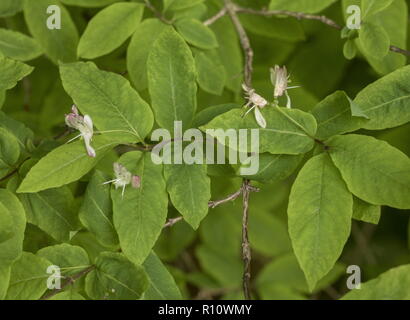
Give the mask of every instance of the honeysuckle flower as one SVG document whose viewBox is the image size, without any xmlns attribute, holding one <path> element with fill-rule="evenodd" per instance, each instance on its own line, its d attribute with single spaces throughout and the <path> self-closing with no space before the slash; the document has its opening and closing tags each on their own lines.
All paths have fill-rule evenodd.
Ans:
<svg viewBox="0 0 410 320">
<path fill-rule="evenodd" d="M 130 185 L 134 188 L 139 188 L 141 184 L 141 179 L 140 177 L 136 175 L 132 175 L 132 173 L 127 170 L 124 166 L 119 163 L 115 162 L 113 165 L 114 173 L 116 178 L 112 180 L 103 183 L 105 186 L 105 184 L 114 183 L 115 189 L 122 188 L 122 198 L 124 195 L 125 189 L 127 185 L 132 184 Z"/>
<path fill-rule="evenodd" d="M 75 129 L 80 131 L 80 134 L 68 141 L 70 142 L 80 137 L 84 140 L 85 145 L 87 153 L 90 157 L 95 157 L 96 153 L 91 144 L 92 139 L 94 131 L 93 130 L 93 123 L 91 117 L 87 115 L 83 116 L 79 115 L 77 107 L 73 105 L 70 113 L 65 116 L 65 122 L 67 126 Z"/>
<path fill-rule="evenodd" d="M 276 103 L 278 98 L 284 95 L 287 97 L 287 108 L 291 108 L 291 100 L 287 90 L 295 88 L 297 88 L 300 86 L 288 86 L 288 85 L 291 81 L 287 71 L 286 66 L 281 67 L 277 65 L 275 65 L 275 67 L 270 69 L 271 77 L 271 81 L 274 87 L 274 96 Z"/>
<path fill-rule="evenodd" d="M 261 112 L 260 109 L 264 108 L 268 103 L 268 101 L 261 96 L 255 92 L 255 90 L 248 87 L 247 85 L 243 84 L 242 87 L 245 93 L 245 97 L 248 101 L 245 106 L 245 108 L 249 108 L 249 110 L 245 113 L 244 117 L 245 116 L 254 109 L 255 117 L 255 118 L 260 127 L 265 128 L 266 128 L 266 121 Z"/>
</svg>

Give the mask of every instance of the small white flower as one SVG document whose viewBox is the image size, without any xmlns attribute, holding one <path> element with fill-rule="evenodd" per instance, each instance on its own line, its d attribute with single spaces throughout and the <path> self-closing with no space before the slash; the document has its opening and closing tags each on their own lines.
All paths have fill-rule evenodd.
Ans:
<svg viewBox="0 0 410 320">
<path fill-rule="evenodd" d="M 277 102 L 278 97 L 280 97 L 284 95 L 287 97 L 287 108 L 291 108 L 291 100 L 287 90 L 295 88 L 297 88 L 300 86 L 288 86 L 288 85 L 291 81 L 287 71 L 286 66 L 281 67 L 277 65 L 275 65 L 275 67 L 270 69 L 271 75 L 271 81 L 274 87 L 274 97 Z"/>
<path fill-rule="evenodd" d="M 245 97 L 248 101 L 245 106 L 245 108 L 246 108 L 250 107 L 248 111 L 246 112 L 244 116 L 245 116 L 254 109 L 255 114 L 255 118 L 257 122 L 262 128 L 266 128 L 266 121 L 261 112 L 260 109 L 264 108 L 268 103 L 268 101 L 261 96 L 255 92 L 255 90 L 248 87 L 244 84 L 243 83 L 242 87 L 245 92 Z"/>
<path fill-rule="evenodd" d="M 115 179 L 105 182 L 102 184 L 114 183 L 115 189 L 122 188 L 122 197 L 124 196 L 125 188 L 127 185 L 131 184 L 133 188 L 139 188 L 141 184 L 141 179 L 140 177 L 136 175 L 132 175 L 132 173 L 127 170 L 124 166 L 119 163 L 115 162 L 113 165 L 115 177 L 117 177 Z"/>
<path fill-rule="evenodd" d="M 82 137 L 85 143 L 87 153 L 91 158 L 96 156 L 95 150 L 91 147 L 91 143 L 94 131 L 93 130 L 93 123 L 91 117 L 87 115 L 83 116 L 79 115 L 78 110 L 74 104 L 72 107 L 71 113 L 65 116 L 65 121 L 68 126 L 75 129 L 80 131 L 80 134 L 69 141 L 70 142 L 80 137 Z"/>
</svg>

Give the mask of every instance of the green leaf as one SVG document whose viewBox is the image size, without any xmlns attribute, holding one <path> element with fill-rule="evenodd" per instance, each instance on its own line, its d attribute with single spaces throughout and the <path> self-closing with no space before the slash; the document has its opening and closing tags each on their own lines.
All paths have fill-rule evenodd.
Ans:
<svg viewBox="0 0 410 320">
<path fill-rule="evenodd" d="M 6 296 L 9 285 L 9 284 L 11 269 L 10 265 L 6 264 L 1 264 L 0 267 L 0 300 L 4 300 L 5 296 Z"/>
<path fill-rule="evenodd" d="M 367 120 L 360 117 L 352 117 L 352 103 L 344 91 L 337 91 L 336 92 L 328 96 L 313 108 L 312 113 L 317 121 L 318 127 L 316 135 L 317 139 L 326 139 L 335 135 L 353 131 L 360 129 L 365 124 Z"/>
<path fill-rule="evenodd" d="M 55 189 L 51 189 L 34 193 L 21 195 L 21 199 L 26 211 L 27 221 L 37 226 L 58 241 L 68 241 L 70 238 L 70 232 L 77 230 L 78 226 L 77 212 L 74 210 L 72 205 L 74 198 L 70 190 L 66 187 Z"/>
<path fill-rule="evenodd" d="M 196 97 L 197 87 L 195 81 L 196 77 L 195 64 L 191 51 L 183 39 L 173 29 L 168 29 L 161 34 L 154 44 L 148 59 L 148 72 L 149 90 L 156 121 L 160 126 L 171 131 L 174 129 L 174 121 L 181 120 L 184 128 L 189 128 L 192 122 L 196 109 Z"/>
<path fill-rule="evenodd" d="M 21 80 L 32 72 L 34 68 L 20 62 L 4 57 L 0 57 L 0 90 L 7 90 L 13 88 L 17 83 L 17 82 Z"/>
<path fill-rule="evenodd" d="M 0 203 L 0 243 L 1 243 L 8 240 L 14 236 L 13 223 L 13 218 L 11 215 L 9 211 L 4 205 Z"/>
<path fill-rule="evenodd" d="M 65 144 L 53 150 L 44 157 L 35 165 L 31 169 L 18 188 L 17 192 L 22 193 L 33 193 L 48 189 L 62 186 L 77 180 L 90 171 L 107 152 L 120 143 L 108 139 L 103 136 L 96 136 L 93 140 L 92 144 L 96 152 L 96 158 L 88 157 L 84 146 L 84 142 L 78 141 L 69 144 Z"/>
<path fill-rule="evenodd" d="M 296 257 L 306 277 L 310 290 L 314 288 L 317 282 L 321 279 L 331 270 L 338 259 L 348 238 L 350 233 L 353 203 L 353 199 L 342 178 L 326 153 L 314 157 L 307 162 L 300 172 L 292 188 L 289 200 L 288 212 L 289 224 L 289 232 Z"/>
<path fill-rule="evenodd" d="M 168 200 L 165 183 L 162 174 L 162 166 L 153 163 L 150 154 L 143 154 L 140 152 L 129 152 L 122 156 L 119 162 L 125 166 L 131 173 L 140 176 L 141 180 L 141 185 L 137 190 L 128 185 L 122 198 L 122 190 L 112 190 L 111 195 L 113 202 L 113 215 L 114 225 L 118 233 L 121 248 L 126 257 L 136 264 L 140 265 L 146 259 L 155 243 L 165 223 L 167 212 Z"/>
<path fill-rule="evenodd" d="M 354 196 L 353 201 L 354 199 L 353 206 L 353 217 L 354 219 L 374 224 L 378 224 L 380 219 L 381 213 L 381 207 L 379 206 L 370 204 Z"/>
<path fill-rule="evenodd" d="M 305 153 L 312 149 L 314 144 L 314 139 L 312 138 L 316 132 L 316 122 L 313 116 L 300 110 L 277 107 L 269 107 L 262 110 L 263 115 L 266 120 L 268 126 L 264 129 L 259 127 L 255 120 L 253 113 L 243 117 L 244 109 L 234 109 L 215 118 L 209 123 L 201 128 L 204 132 L 208 129 L 223 129 L 225 130 L 232 129 L 236 130 L 241 129 L 259 129 L 259 153 L 269 152 L 273 154 L 296 154 Z M 221 144 L 226 145 L 226 138 L 215 132 L 206 132 L 216 138 Z M 250 130 L 247 131 L 248 150 L 250 150 L 251 134 Z M 242 151 L 247 151 L 235 146 L 228 146 L 231 148 Z"/>
<path fill-rule="evenodd" d="M 101 131 L 115 133 L 119 137 L 130 142 L 142 142 L 152 128 L 153 124 L 153 116 L 148 104 L 144 101 L 125 78 L 120 75 L 99 70 L 94 63 L 89 62 L 87 63 L 80 62 L 78 63 L 60 65 L 60 72 L 64 87 L 67 92 L 73 99 L 75 103 L 84 114 L 88 114 L 92 119 L 95 126 Z"/>
<path fill-rule="evenodd" d="M 42 54 L 42 49 L 38 44 L 33 38 L 29 37 L 22 33 L 6 29 L 0 29 L 0 52 L 9 57 L 16 60 L 25 61 L 31 60 L 38 57 Z"/>
<path fill-rule="evenodd" d="M 83 7 L 91 7 L 89 8 L 96 7 L 100 7 L 105 6 L 111 4 L 115 2 L 122 1 L 120 0 L 59 0 L 63 3 L 69 5 Z"/>
<path fill-rule="evenodd" d="M 343 297 L 342 300 L 410 300 L 410 295 L 408 289 L 410 285 L 410 265 L 404 265 L 388 270 L 375 279 L 369 281 L 361 285 L 360 290 L 352 290 Z"/>
<path fill-rule="evenodd" d="M 12 169 L 14 164 L 18 161 L 20 154 L 20 149 L 16 138 L 12 135 L 6 131 L 3 131 L 1 127 L 0 132 L 0 177 L 4 176 Z"/>
<path fill-rule="evenodd" d="M 410 89 L 404 84 L 410 82 L 410 66 L 406 66 L 370 84 L 359 93 L 354 100 L 354 103 L 360 107 L 370 118 L 362 127 L 370 130 L 379 130 L 399 126 L 410 121 Z"/>
<path fill-rule="evenodd" d="M 14 194 L 9 191 L 4 189 L 0 189 L 0 202 L 3 206 L 7 208 L 9 212 L 13 221 L 12 226 L 13 236 L 6 241 L 0 243 L 0 260 L 3 266 L 9 265 L 16 259 L 20 256 L 22 251 L 23 247 L 24 232 L 26 224 L 26 217 L 24 209 L 22 205 L 18 199 Z"/>
<path fill-rule="evenodd" d="M 42 47 L 47 55 L 54 63 L 60 62 L 71 62 L 76 60 L 76 50 L 78 42 L 78 32 L 76 27 L 70 16 L 68 10 L 57 0 L 38 0 L 34 1 L 30 0 L 24 0 L 24 16 L 30 32 Z M 61 29 L 57 29 L 49 30 L 46 21 L 53 15 L 47 13 L 47 8 L 53 5 L 57 5 L 61 11 Z"/>
<path fill-rule="evenodd" d="M 290 1 L 286 0 L 271 0 L 269 8 L 271 10 L 287 10 L 297 12 L 312 13 L 316 13 L 322 11 L 337 0 L 294 0 Z"/>
<path fill-rule="evenodd" d="M 216 38 L 212 30 L 206 26 L 200 21 L 195 19 L 180 19 L 175 24 L 177 30 L 188 43 L 199 48 L 204 49 L 212 49 L 218 47 L 218 43 Z"/>
<path fill-rule="evenodd" d="M 81 208 L 79 214 L 80 221 L 89 231 L 95 235 L 97 240 L 102 244 L 106 246 L 114 246 L 118 244 L 118 238 L 112 220 L 112 204 L 110 196 L 110 189 L 109 185 L 103 185 L 103 183 L 109 180 L 108 176 L 100 171 L 96 170 L 88 185 Z"/>
<path fill-rule="evenodd" d="M 362 4 L 363 18 L 364 18 L 377 13 L 384 10 L 392 4 L 394 0 L 362 0 L 361 3 Z"/>
<path fill-rule="evenodd" d="M 382 26 L 366 22 L 361 25 L 361 27 L 359 30 L 359 39 L 364 51 L 369 55 L 376 59 L 381 59 L 385 57 L 389 53 L 390 45 L 390 41 L 389 36 Z"/>
<path fill-rule="evenodd" d="M 139 299 L 148 286 L 148 280 L 143 268 L 135 265 L 131 262 L 121 253 L 104 252 L 99 255 L 96 261 L 96 269 L 92 271 L 87 275 L 85 288 L 87 295 L 96 300 L 104 299 L 113 300 L 134 300 Z"/>
<path fill-rule="evenodd" d="M 144 7 L 142 4 L 121 2 L 112 5 L 98 12 L 90 21 L 80 40 L 77 51 L 80 58 L 93 59 L 108 54 L 117 48 L 131 36 L 137 28 L 142 17 Z M 115 29 L 115 33 L 111 31 Z"/>
<path fill-rule="evenodd" d="M 147 70 L 147 63 L 148 57 L 154 43 L 158 37 L 167 27 L 165 24 L 158 19 L 154 18 L 150 19 L 146 19 L 139 25 L 132 38 L 127 50 L 127 69 L 130 75 L 132 81 L 137 90 L 141 91 L 146 89 L 148 87 Z"/>
<path fill-rule="evenodd" d="M 206 165 L 192 164 L 172 164 L 168 165 L 164 165 L 164 174 L 167 185 L 167 190 L 170 196 L 171 202 L 182 215 L 185 221 L 189 223 L 194 229 L 197 229 L 201 221 L 208 214 L 208 202 L 211 197 L 210 184 L 210 180 L 207 174 L 207 169 Z"/>
<path fill-rule="evenodd" d="M 69 291 L 64 291 L 57 294 L 51 297 L 49 300 L 85 300 L 85 298 L 81 295 L 78 293 L 68 290 Z"/>
<path fill-rule="evenodd" d="M 215 118 L 215 117 L 227 112 L 233 109 L 241 107 L 238 104 L 230 103 L 226 104 L 217 105 L 209 107 L 208 107 L 204 109 L 197 113 L 194 119 L 193 126 L 195 128 L 205 125 Z"/>
<path fill-rule="evenodd" d="M 348 135 L 344 136 L 336 136 L 325 143 L 330 146 L 330 154 L 333 161 L 340 171 L 350 191 L 361 199 L 372 204 L 379 205 L 385 205 L 397 208 L 406 209 L 410 209 L 410 199 L 408 196 L 410 192 L 410 161 L 407 156 L 387 143 L 368 136 L 358 135 Z"/>
<path fill-rule="evenodd" d="M 47 268 L 52 264 L 45 259 L 28 252 L 23 252 L 20 258 L 13 263 L 11 271 L 9 288 L 6 296 L 6 300 L 36 300 L 40 298 L 46 290 L 47 278 L 51 275 L 47 273 Z"/>
<path fill-rule="evenodd" d="M 204 91 L 217 95 L 221 95 L 223 91 L 226 81 L 226 72 L 221 60 L 217 52 L 215 51 L 203 51 L 205 52 L 200 52 L 195 55 L 195 62 L 198 75 L 197 81 L 199 85 Z"/>
<path fill-rule="evenodd" d="M 33 132 L 29 129 L 22 123 L 15 120 L 9 117 L 3 112 L 0 111 L 0 131 L 8 133 L 15 137 L 19 145 L 21 150 L 26 150 L 30 143 L 33 137 Z"/>
<path fill-rule="evenodd" d="M 23 2 L 23 0 L 2 0 L 0 3 L 0 17 L 7 17 L 15 15 L 18 12 L 22 10 Z"/>
<path fill-rule="evenodd" d="M 150 282 L 150 284 L 144 295 L 144 300 L 178 300 L 182 299 L 181 293 L 172 276 L 164 265 L 154 252 L 151 253 L 144 262 L 143 266 Z"/>
<path fill-rule="evenodd" d="M 343 53 L 346 59 L 351 60 L 356 57 L 357 51 L 356 46 L 354 41 L 349 39 L 349 40 L 346 41 L 343 48 Z"/>
<path fill-rule="evenodd" d="M 186 9 L 196 5 L 203 2 L 205 0 L 164 0 L 164 11 L 177 11 Z"/>
</svg>

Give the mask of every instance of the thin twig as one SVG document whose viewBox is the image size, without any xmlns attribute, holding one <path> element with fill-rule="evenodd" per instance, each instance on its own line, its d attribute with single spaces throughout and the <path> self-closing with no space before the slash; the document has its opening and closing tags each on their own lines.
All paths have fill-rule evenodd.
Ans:
<svg viewBox="0 0 410 320">
<path fill-rule="evenodd" d="M 183 220 L 183 219 L 182 215 L 181 217 L 173 218 L 169 219 L 165 225 L 162 227 L 165 228 L 170 227 L 182 220 Z"/>
<path fill-rule="evenodd" d="M 213 16 L 207 20 L 202 23 L 206 26 L 208 26 L 212 24 L 227 14 L 227 9 L 224 7 L 217 13 Z"/>
<path fill-rule="evenodd" d="M 251 251 L 248 233 L 249 208 L 249 199 L 251 190 L 249 189 L 250 181 L 246 179 L 243 182 L 243 209 L 242 232 L 242 256 L 244 264 L 243 281 L 243 288 L 244 294 L 246 301 L 251 299 L 250 289 L 251 267 Z"/>
<path fill-rule="evenodd" d="M 73 276 L 68 277 L 68 280 L 63 284 L 62 284 L 60 289 L 56 289 L 47 294 L 40 299 L 42 300 L 47 300 L 51 298 L 57 294 L 61 292 L 67 287 L 75 283 L 75 281 L 76 281 L 90 272 L 96 268 L 94 267 L 96 266 L 92 265 L 83 270 L 78 273 L 73 275 Z"/>
<path fill-rule="evenodd" d="M 159 19 L 163 22 L 167 24 L 172 24 L 173 22 L 167 19 L 157 10 L 155 6 L 151 4 L 150 0 L 144 0 L 146 7 L 150 9 L 158 19 Z"/>
</svg>

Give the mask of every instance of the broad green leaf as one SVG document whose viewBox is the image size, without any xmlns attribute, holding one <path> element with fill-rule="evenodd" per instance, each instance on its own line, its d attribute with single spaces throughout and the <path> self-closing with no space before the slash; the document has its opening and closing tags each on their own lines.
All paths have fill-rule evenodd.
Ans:
<svg viewBox="0 0 410 320">
<path fill-rule="evenodd" d="M 2 0 L 0 3 L 0 17 L 6 17 L 15 15 L 18 12 L 22 10 L 23 4 L 23 0 Z"/>
<path fill-rule="evenodd" d="M 118 233 L 121 248 L 126 257 L 136 264 L 140 265 L 146 259 L 155 243 L 165 223 L 167 212 L 168 200 L 165 182 L 162 176 L 162 166 L 153 163 L 150 154 L 143 154 L 140 152 L 128 152 L 120 158 L 120 162 L 133 174 L 140 176 L 141 180 L 141 186 L 137 189 L 128 186 L 123 197 L 122 190 L 112 190 L 111 195 L 113 202 L 113 215 L 114 225 Z"/>
<path fill-rule="evenodd" d="M 13 223 L 14 223 L 13 218 L 8 209 L 1 203 L 0 204 L 0 243 L 1 243 L 10 239 L 14 236 L 14 232 Z"/>
<path fill-rule="evenodd" d="M 208 107 L 204 109 L 197 113 L 194 119 L 193 126 L 195 128 L 205 125 L 215 118 L 215 117 L 227 112 L 233 109 L 240 107 L 238 104 L 230 103 L 226 104 L 217 105 L 209 107 Z"/>
<path fill-rule="evenodd" d="M 267 107 L 261 111 L 266 120 L 267 124 L 266 128 L 260 128 L 256 122 L 253 113 L 248 114 L 245 118 L 243 116 L 245 109 L 234 109 L 215 118 L 211 122 L 206 125 L 201 127 L 201 129 L 217 139 L 222 144 L 226 145 L 226 137 L 215 131 L 211 133 L 208 129 L 222 129 L 226 130 L 231 129 L 235 130 L 242 129 L 259 129 L 259 153 L 269 152 L 273 154 L 296 154 L 305 153 L 312 149 L 314 144 L 314 139 L 312 138 L 316 132 L 316 122 L 313 116 L 300 110 L 277 107 Z M 247 134 L 248 150 L 251 150 L 251 130 L 247 130 Z M 235 145 L 229 147 L 237 150 L 244 151 L 243 148 L 239 148 Z"/>
<path fill-rule="evenodd" d="M 34 68 L 25 64 L 21 62 L 17 61 L 4 57 L 0 57 L 0 90 L 7 90 L 13 88 L 17 83 L 17 82 L 21 80 L 32 72 Z"/>
<path fill-rule="evenodd" d="M 353 290 L 346 294 L 342 299 L 345 300 L 410 300 L 410 294 L 408 290 L 410 283 L 410 265 L 404 265 L 388 270 L 375 279 L 369 281 L 361 285 L 360 290 Z"/>
<path fill-rule="evenodd" d="M 10 282 L 9 288 L 6 296 L 6 300 L 36 300 L 40 298 L 47 289 L 47 278 L 51 275 L 47 273 L 47 268 L 52 264 L 45 259 L 28 252 L 23 252 L 20 258 L 14 262 L 11 269 Z"/>
<path fill-rule="evenodd" d="M 314 288 L 317 282 L 321 279 L 331 270 L 338 259 L 348 238 L 350 233 L 353 203 L 352 197 L 336 167 L 335 167 L 327 154 L 321 154 L 309 160 L 301 170 L 291 190 L 288 209 L 289 231 L 295 254 L 306 277 L 310 291 Z"/>
<path fill-rule="evenodd" d="M 350 191 L 361 199 L 372 204 L 379 205 L 385 205 L 397 208 L 406 209 L 410 209 L 410 197 L 408 196 L 410 192 L 410 161 L 407 156 L 387 143 L 368 136 L 358 135 L 350 135 L 332 137 L 326 144 L 330 146 L 330 154 L 333 161 L 340 171 Z"/>
<path fill-rule="evenodd" d="M 158 19 L 154 18 L 150 19 L 147 19 L 142 22 L 134 33 L 127 50 L 127 69 L 130 75 L 132 81 L 137 90 L 141 91 L 146 89 L 148 87 L 147 70 L 147 62 L 149 54 L 154 43 L 158 37 L 167 27 L 165 24 Z"/>
<path fill-rule="evenodd" d="M 114 133 L 120 137 L 131 142 L 142 142 L 153 126 L 153 115 L 148 105 L 131 86 L 129 82 L 120 75 L 99 70 L 92 62 L 85 63 L 80 62 L 78 63 L 60 65 L 60 72 L 64 87 L 67 92 L 73 99 L 75 103 L 84 114 L 88 114 L 92 119 L 94 124 L 100 131 Z"/>
<path fill-rule="evenodd" d="M 175 207 L 183 216 L 185 221 L 189 223 L 196 230 L 202 220 L 208 212 L 208 202 L 211 196 L 210 187 L 210 180 L 207 174 L 207 169 L 206 165 L 194 164 L 166 164 L 164 167 L 164 174 L 167 185 L 167 189 L 172 203 Z"/>
<path fill-rule="evenodd" d="M 337 134 L 340 134 L 357 130 L 361 128 L 368 120 L 361 117 L 356 117 L 352 116 L 352 104 L 344 91 L 337 91 L 327 97 L 314 107 L 312 113 L 317 121 L 318 127 L 316 135 L 317 139 L 326 139 Z"/>
<path fill-rule="evenodd" d="M 20 154 L 20 150 L 17 139 L 13 135 L 6 131 L 0 130 L 0 177 L 5 176 L 11 170 L 18 160 Z"/>
<path fill-rule="evenodd" d="M 103 183 L 111 179 L 109 177 L 100 171 L 96 170 L 88 185 L 80 211 L 79 216 L 81 222 L 89 231 L 95 235 L 97 240 L 102 244 L 106 246 L 114 246 L 118 244 L 118 238 L 112 220 L 112 204 L 110 196 L 110 189 L 109 185 L 103 185 Z"/>
<path fill-rule="evenodd" d="M 21 150 L 26 150 L 29 145 L 30 145 L 33 138 L 33 132 L 22 123 L 15 120 L 9 117 L 3 112 L 0 111 L 0 132 L 5 132 L 10 134 L 17 139 L 19 145 Z"/>
<path fill-rule="evenodd" d="M 51 297 L 49 300 L 85 300 L 85 298 L 83 296 L 76 292 L 70 291 L 72 290 L 68 290 L 59 293 Z"/>
<path fill-rule="evenodd" d="M 24 0 L 24 16 L 30 32 L 42 47 L 47 55 L 54 63 L 63 62 L 72 62 L 76 60 L 76 50 L 78 42 L 78 32 L 76 26 L 72 20 L 68 11 L 58 0 Z M 52 5 L 56 5 L 60 8 L 61 14 L 61 29 L 54 29 L 50 30 L 47 25 L 47 22 L 50 17 L 53 21 L 52 14 L 47 14 L 47 8 Z"/>
<path fill-rule="evenodd" d="M 42 49 L 35 40 L 22 33 L 6 29 L 0 29 L 0 52 L 6 56 L 16 60 L 25 61 L 31 60 L 38 57 L 42 54 Z"/>
<path fill-rule="evenodd" d="M 59 267 L 63 276 L 68 276 L 76 274 L 89 267 L 90 263 L 89 258 L 86 251 L 82 248 L 78 246 L 74 246 L 69 244 L 64 243 L 62 244 L 56 245 L 43 248 L 38 251 L 36 255 L 43 258 L 48 260 L 53 264 Z"/>
<path fill-rule="evenodd" d="M 194 19 L 180 19 L 175 24 L 177 30 L 188 43 L 196 47 L 203 49 L 212 49 L 218 47 L 218 43 L 214 33 L 211 29 L 204 25 L 201 21 Z"/>
<path fill-rule="evenodd" d="M 10 215 L 13 220 L 12 226 L 13 232 L 13 236 L 6 241 L 0 243 L 0 260 L 2 266 L 10 265 L 14 260 L 18 258 L 21 254 L 23 247 L 24 232 L 26 224 L 26 217 L 24 209 L 22 205 L 18 199 L 14 194 L 9 191 L 4 189 L 0 189 L 0 203 L 8 209 Z"/>
<path fill-rule="evenodd" d="M 369 116 L 370 120 L 364 123 L 363 128 L 371 130 L 379 130 L 399 126 L 410 121 L 410 89 L 404 84 L 410 82 L 410 66 L 406 66 L 370 84 L 357 95 L 353 102 L 357 105 Z"/>
<path fill-rule="evenodd" d="M 195 62 L 198 75 L 197 81 L 201 89 L 212 94 L 221 95 L 223 91 L 226 81 L 226 72 L 221 60 L 217 52 L 215 51 L 205 51 L 203 52 L 198 52 L 195 56 Z"/>
<path fill-rule="evenodd" d="M 108 54 L 117 48 L 131 36 L 137 28 L 142 17 L 144 7 L 142 4 L 121 2 L 112 5 L 102 10 L 95 15 L 88 24 L 79 42 L 78 49 L 78 56 L 87 59 L 93 59 Z"/>
<path fill-rule="evenodd" d="M 381 207 L 377 205 L 373 205 L 366 202 L 354 196 L 353 201 L 354 199 L 353 206 L 353 217 L 354 219 L 374 224 L 378 224 L 380 219 L 381 213 Z"/>
<path fill-rule="evenodd" d="M 96 269 L 92 271 L 87 275 L 85 288 L 87 295 L 96 300 L 104 299 L 111 300 L 134 300 L 139 299 L 148 286 L 148 280 L 143 268 L 135 265 L 131 262 L 121 253 L 102 252 L 96 260 Z"/>
<path fill-rule="evenodd" d="M 66 187 L 61 187 L 63 188 L 50 189 L 39 192 L 27 194 L 23 194 L 20 198 L 25 208 L 27 217 L 27 221 L 37 226 L 55 239 L 62 242 L 70 240 L 70 232 L 74 231 L 78 229 L 78 220 L 72 204 L 74 200 L 74 198 L 70 190 Z"/>
<path fill-rule="evenodd" d="M 359 30 L 359 39 L 365 53 L 371 56 L 376 59 L 381 59 L 386 56 L 389 52 L 390 46 L 390 41 L 389 36 L 382 26 L 366 22 L 361 25 L 361 27 Z"/>
<path fill-rule="evenodd" d="M 245 175 L 241 174 L 241 169 L 249 167 L 249 164 L 242 164 L 238 170 L 237 174 L 249 179 L 262 182 L 274 182 L 286 179 L 288 177 L 295 171 L 303 158 L 303 155 L 285 155 L 281 154 L 275 155 L 267 153 L 263 153 L 258 155 L 259 156 L 254 155 L 249 158 L 255 158 L 251 163 L 258 161 L 259 165 L 259 168 L 257 173 L 253 175 Z M 258 156 L 260 158 L 256 160 Z"/>
<path fill-rule="evenodd" d="M 0 265 L 0 300 L 4 300 L 5 297 L 9 286 L 9 284 L 11 269 L 10 265 L 1 263 L 3 264 Z"/>
<path fill-rule="evenodd" d="M 164 11 L 174 11 L 183 10 L 191 7 L 203 2 L 205 0 L 164 0 Z"/>
<path fill-rule="evenodd" d="M 70 244 L 83 248 L 87 253 L 90 259 L 90 261 L 94 263 L 97 258 L 101 252 L 118 250 L 118 248 L 112 249 L 114 248 L 108 248 L 101 245 L 97 240 L 93 234 L 85 230 L 80 230 L 74 235 L 70 241 Z"/>
<path fill-rule="evenodd" d="M 181 293 L 172 276 L 164 265 L 153 251 L 147 258 L 144 263 L 143 266 L 148 277 L 149 281 L 149 286 L 144 295 L 144 300 L 178 300 L 182 299 Z"/>
<path fill-rule="evenodd" d="M 329 6 L 337 0 L 291 0 L 293 1 L 285 0 L 271 0 L 269 8 L 271 10 L 285 10 L 297 12 L 312 13 L 316 13 L 322 11 Z"/>
<path fill-rule="evenodd" d="M 362 4 L 363 18 L 367 17 L 374 14 L 384 10 L 392 4 L 394 0 L 362 0 L 361 3 Z"/>
<path fill-rule="evenodd" d="M 176 20 L 187 18 L 191 18 L 201 20 L 206 16 L 208 10 L 208 6 L 202 2 L 200 2 L 195 5 L 181 10 L 175 11 L 173 13 L 173 21 L 178 21 Z"/>
<path fill-rule="evenodd" d="M 22 182 L 17 192 L 24 193 L 34 193 L 43 190 L 62 186 L 77 180 L 90 171 L 107 152 L 120 143 L 108 139 L 103 136 L 96 136 L 93 140 L 92 144 L 96 152 L 96 158 L 89 157 L 86 152 L 83 141 L 78 141 L 60 146 L 52 151 L 40 160 L 29 172 Z"/>
<path fill-rule="evenodd" d="M 61 0 L 61 2 L 67 5 L 83 7 L 100 7 L 105 6 L 111 4 L 115 2 L 122 1 L 120 0 Z"/>
<path fill-rule="evenodd" d="M 192 122 L 196 109 L 196 97 L 197 87 L 195 81 L 196 77 L 195 64 L 191 51 L 183 39 L 173 29 L 168 29 L 161 34 L 154 44 L 148 59 L 148 72 L 149 90 L 156 121 L 160 126 L 171 131 L 174 129 L 174 121 L 178 120 L 182 121 L 183 128 L 189 128 Z"/>
</svg>

